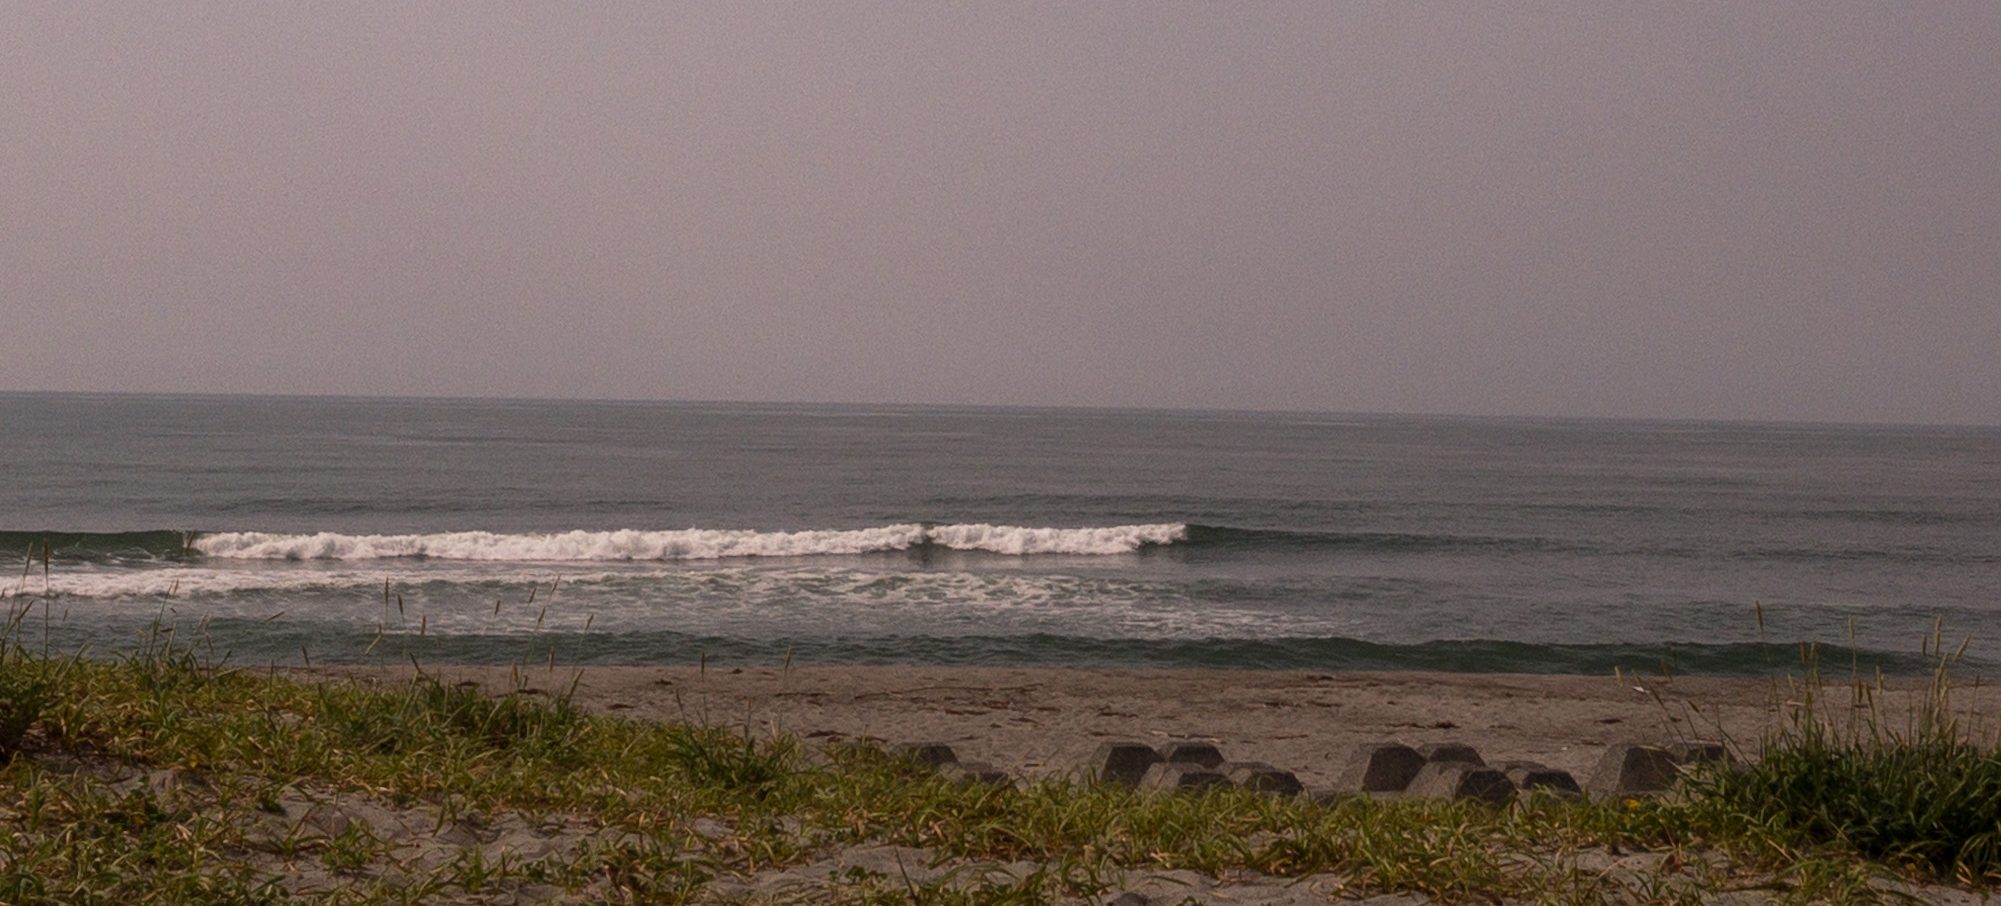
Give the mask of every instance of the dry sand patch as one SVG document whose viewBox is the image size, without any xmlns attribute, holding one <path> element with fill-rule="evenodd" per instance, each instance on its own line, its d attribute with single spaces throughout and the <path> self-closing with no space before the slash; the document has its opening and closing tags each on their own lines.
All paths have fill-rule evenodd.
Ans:
<svg viewBox="0 0 2001 906">
<path fill-rule="evenodd" d="M 1413 745 L 1462 740 L 1494 758 L 1534 760 L 1584 777 L 1608 745 L 1623 742 L 1663 743 L 1728 737 L 1750 751 L 1798 705 L 1802 691 L 1783 678 L 1614 677 L 1402 672 L 1359 673 L 1235 670 L 867 666 L 819 667 L 533 667 L 437 666 L 423 670 L 447 682 L 474 683 L 494 694 L 562 695 L 574 688 L 576 702 L 587 709 L 641 719 L 749 726 L 756 731 L 792 733 L 810 742 L 869 739 L 892 743 L 937 741 L 951 744 L 961 758 L 988 762 L 1017 775 L 1036 777 L 1073 772 L 1105 740 L 1214 742 L 1230 759 L 1264 761 L 1295 772 L 1309 787 L 1332 784 L 1355 745 L 1389 739 Z M 1922 680 L 1892 681 L 1879 710 L 1897 720 L 1913 712 Z M 412 677 L 415 667 L 322 667 L 309 675 L 396 681 Z M 1995 714 L 2001 688 L 1968 685 L 1956 691 L 1956 704 Z M 1848 703 L 1852 688 L 1831 684 L 1821 689 L 1822 701 Z"/>
</svg>

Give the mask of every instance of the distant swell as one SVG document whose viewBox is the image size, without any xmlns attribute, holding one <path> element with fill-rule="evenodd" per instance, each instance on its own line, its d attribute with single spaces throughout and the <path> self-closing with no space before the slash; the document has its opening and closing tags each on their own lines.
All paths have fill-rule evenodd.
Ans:
<svg viewBox="0 0 2001 906">
<path fill-rule="evenodd" d="M 940 525 L 902 524 L 865 529 L 782 532 L 700 529 L 657 531 L 576 531 L 540 534 L 505 534 L 477 532 L 389 535 L 232 533 L 198 535 L 190 546 L 206 557 L 257 560 L 365 560 L 395 558 L 540 562 L 695 560 L 749 557 L 796 557 L 904 551 L 927 547 L 1008 555 L 1108 555 L 1130 553 L 1147 546 L 1170 544 L 1187 538 L 1187 527 L 1176 523 L 1088 528 L 1040 528 L 978 524 Z"/>
<path fill-rule="evenodd" d="M 188 555 L 190 534 L 181 531 L 158 530 L 133 532 L 99 533 L 22 531 L 0 531 L 0 557 L 17 558 L 39 561 L 46 556 L 50 561 L 113 562 L 181 559 Z"/>
<path fill-rule="evenodd" d="M 1571 550 L 1570 546 L 1540 538 L 1354 531 L 1324 532 L 1242 528 L 1194 524 L 1187 527 L 1187 541 L 1198 547 L 1229 548 L 1343 550 L 1393 553 L 1458 550 L 1521 551 L 1550 551 Z"/>
</svg>

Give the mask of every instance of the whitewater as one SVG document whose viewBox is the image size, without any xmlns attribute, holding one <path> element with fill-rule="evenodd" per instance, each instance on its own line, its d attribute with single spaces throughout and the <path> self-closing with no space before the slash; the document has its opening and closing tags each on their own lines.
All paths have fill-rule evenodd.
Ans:
<svg viewBox="0 0 2001 906">
<path fill-rule="evenodd" d="M 1186 524 L 1160 524 L 1083 528 L 1042 528 L 983 524 L 945 525 L 899 524 L 866 529 L 763 532 L 750 530 L 582 531 L 530 534 L 503 534 L 480 531 L 393 535 L 352 535 L 329 532 L 306 534 L 227 532 L 196 536 L 189 547 L 208 557 L 257 560 L 362 560 L 396 558 L 533 562 L 673 560 L 698 560 L 749 557 L 801 557 L 899 551 L 925 546 L 1019 556 L 1042 554 L 1115 555 L 1186 539 Z"/>
</svg>

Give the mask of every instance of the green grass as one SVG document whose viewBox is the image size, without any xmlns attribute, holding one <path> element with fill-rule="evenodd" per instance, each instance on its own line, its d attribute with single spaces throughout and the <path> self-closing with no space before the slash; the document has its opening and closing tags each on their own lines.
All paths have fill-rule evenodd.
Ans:
<svg viewBox="0 0 2001 906">
<path fill-rule="evenodd" d="M 1881 879 L 2001 881 L 1996 839 L 2001 763 L 1938 712 L 1911 733 L 1846 734 L 1812 718 L 1789 730 L 1753 768 L 1703 775 L 1686 797 L 1583 803 L 1536 799 L 1501 810 L 1454 803 L 1282 800 L 1238 792 L 1169 796 L 1052 781 L 1015 788 L 957 787 L 867 745 L 813 751 L 795 739 L 724 727 L 653 723 L 585 713 L 564 697 L 494 696 L 425 679 L 406 684 L 307 683 L 211 665 L 188 650 L 160 643 L 118 660 L 39 656 L 0 644 L 0 903 L 461 902 L 531 891 L 615 902 L 683 902 L 715 895 L 720 883 L 814 863 L 844 845 L 919 847 L 958 871 L 939 878 L 856 869 L 824 878 L 811 897 L 844 902 L 1050 902 L 1115 894 L 1126 871 L 1252 872 L 1288 878 L 1334 873 L 1347 893 L 1416 892 L 1451 902 L 1693 901 L 1706 893 L 1747 889 L 1797 903 L 1873 899 Z M 303 796 L 418 816 L 440 838 L 509 821 L 579 828 L 579 845 L 533 860 L 465 845 L 427 863 L 363 821 L 325 829 L 297 807 Z M 983 865 L 1026 861 L 1031 870 L 1001 876 Z M 306 890 L 287 885 L 309 867 L 324 883 Z"/>
<path fill-rule="evenodd" d="M 1854 694 L 1848 707 L 1831 707 L 1820 698 L 1819 670 L 1810 656 L 1801 690 L 1805 700 L 1795 719 L 1765 743 L 1763 758 L 1741 771 L 1708 773 L 1696 779 L 1694 790 L 1706 807 L 1805 845 L 1838 846 L 1913 876 L 1955 879 L 1964 883 L 1990 885 L 2001 880 L 2001 751 L 1992 732 L 1962 719 L 1951 706 L 1951 668 L 1960 656 L 1942 653 L 1936 628 L 1929 642 L 1939 661 L 1921 702 L 1907 715 L 1884 715 L 1877 702 L 1882 680 L 1872 686 L 1852 676 L 1846 685 Z"/>
</svg>

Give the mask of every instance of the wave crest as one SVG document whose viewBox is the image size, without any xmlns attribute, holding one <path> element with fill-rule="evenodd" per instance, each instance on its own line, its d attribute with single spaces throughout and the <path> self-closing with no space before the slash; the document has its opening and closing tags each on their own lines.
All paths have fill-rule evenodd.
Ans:
<svg viewBox="0 0 2001 906">
<path fill-rule="evenodd" d="M 1188 527 L 1182 524 L 1154 524 L 1091 528 L 1030 528 L 981 524 L 934 526 L 927 531 L 927 543 L 956 550 L 980 551 L 1012 555 L 1052 554 L 1101 555 L 1129 553 L 1147 546 L 1172 544 L 1187 539 Z"/>
<path fill-rule="evenodd" d="M 1186 525 L 1163 524 L 1084 528 L 1041 528 L 976 524 L 934 526 L 899 524 L 865 529 L 782 532 L 700 529 L 657 531 L 621 530 L 526 534 L 477 532 L 389 535 L 353 535 L 336 533 L 290 534 L 235 532 L 198 536 L 190 546 L 207 557 L 258 560 L 362 560 L 400 558 L 495 561 L 596 561 L 695 560 L 746 557 L 794 557 L 902 551 L 926 546 L 1018 556 L 1037 554 L 1102 555 L 1129 553 L 1146 546 L 1172 543 L 1187 538 Z"/>
</svg>

